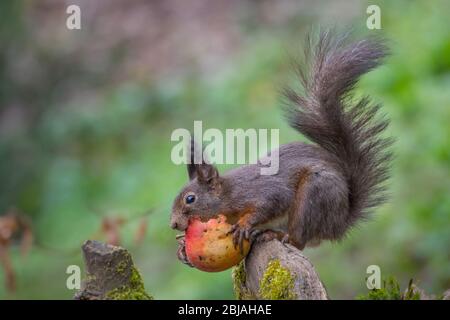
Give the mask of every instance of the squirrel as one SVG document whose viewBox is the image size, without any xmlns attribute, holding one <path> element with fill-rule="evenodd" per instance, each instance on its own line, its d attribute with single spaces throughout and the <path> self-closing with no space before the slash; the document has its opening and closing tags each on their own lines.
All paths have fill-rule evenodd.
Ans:
<svg viewBox="0 0 450 320">
<path fill-rule="evenodd" d="M 316 41 L 308 37 L 303 67 L 296 67 L 302 88 L 300 92 L 289 87 L 282 91 L 286 101 L 285 115 L 290 126 L 314 143 L 295 142 L 282 145 L 279 149 L 279 172 L 273 175 L 260 175 L 261 163 L 244 165 L 220 175 L 216 167 L 204 159 L 202 163 L 196 165 L 192 160 L 187 166 L 190 181 L 174 200 L 170 224 L 173 229 L 186 230 L 190 215 L 208 219 L 225 212 L 233 223 L 232 230 L 234 245 L 242 247 L 243 239 L 267 241 L 275 238 L 289 243 L 302 250 L 307 246 L 317 245 L 323 240 L 337 241 L 343 238 L 349 229 L 370 216 L 374 208 L 386 201 L 386 187 L 392 155 L 390 149 L 393 139 L 380 136 L 389 125 L 389 119 L 377 116 L 381 105 L 372 103 L 368 95 L 356 100 L 352 92 L 360 77 L 380 65 L 389 52 L 384 40 L 372 37 L 349 43 L 347 36 L 337 36 L 328 30 L 320 33 Z M 188 264 L 184 250 L 184 243 L 179 241 L 180 245 L 178 255 L 179 259 Z M 190 156 L 193 160 L 195 142 L 191 142 Z"/>
</svg>

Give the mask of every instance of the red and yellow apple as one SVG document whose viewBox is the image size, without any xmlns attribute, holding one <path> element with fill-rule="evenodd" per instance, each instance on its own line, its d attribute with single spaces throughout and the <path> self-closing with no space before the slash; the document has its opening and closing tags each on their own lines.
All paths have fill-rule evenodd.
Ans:
<svg viewBox="0 0 450 320">
<path fill-rule="evenodd" d="M 185 248 L 187 257 L 190 263 L 199 270 L 210 272 L 217 272 L 225 270 L 239 263 L 247 254 L 250 248 L 250 243 L 245 239 L 243 243 L 243 252 L 240 251 L 239 246 L 235 247 L 233 243 L 233 235 L 229 233 L 232 227 L 224 215 L 220 215 L 216 218 L 213 218 L 207 221 L 203 221 L 199 218 L 194 218 L 190 220 L 185 235 Z"/>
</svg>

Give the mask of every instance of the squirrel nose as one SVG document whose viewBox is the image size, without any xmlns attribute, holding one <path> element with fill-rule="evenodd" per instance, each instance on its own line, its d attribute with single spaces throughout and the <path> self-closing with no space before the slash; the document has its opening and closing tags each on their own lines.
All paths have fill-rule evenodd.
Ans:
<svg viewBox="0 0 450 320">
<path fill-rule="evenodd" d="M 177 222 L 171 222 L 171 225 L 170 225 L 172 229 L 177 229 L 178 225 Z"/>
</svg>

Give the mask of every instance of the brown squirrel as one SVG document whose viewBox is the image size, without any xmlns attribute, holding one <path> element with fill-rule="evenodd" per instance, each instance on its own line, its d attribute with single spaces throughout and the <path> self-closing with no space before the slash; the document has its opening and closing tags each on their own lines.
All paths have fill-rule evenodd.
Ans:
<svg viewBox="0 0 450 320">
<path fill-rule="evenodd" d="M 279 172 L 274 175 L 260 175 L 260 163 L 241 166 L 220 176 L 216 167 L 204 160 L 202 164 L 188 164 L 189 183 L 184 187 L 174 201 L 171 218 L 171 227 L 183 231 L 187 228 L 189 217 L 193 215 L 208 219 L 220 213 L 227 215 L 233 223 L 232 233 L 235 245 L 242 245 L 243 239 L 269 240 L 275 237 L 287 241 L 301 250 L 307 245 L 316 245 L 322 240 L 338 240 L 359 221 L 368 218 L 372 209 L 385 201 L 389 165 L 392 155 L 389 149 L 393 139 L 380 136 L 389 124 L 388 119 L 375 117 L 381 105 L 372 103 L 367 96 L 357 100 L 350 94 L 360 77 L 381 64 L 388 52 L 385 42 L 373 37 L 348 44 L 347 37 L 337 37 L 328 31 L 321 33 L 316 42 L 309 40 L 305 51 L 306 67 L 297 69 L 303 90 L 297 92 L 290 88 L 284 89 L 284 95 L 287 99 L 286 113 L 289 125 L 316 144 L 296 142 L 283 145 L 279 148 Z M 189 264 L 185 257 L 182 240 L 178 255 L 181 261 Z M 194 143 L 191 143 L 191 161 L 194 154 Z"/>
</svg>

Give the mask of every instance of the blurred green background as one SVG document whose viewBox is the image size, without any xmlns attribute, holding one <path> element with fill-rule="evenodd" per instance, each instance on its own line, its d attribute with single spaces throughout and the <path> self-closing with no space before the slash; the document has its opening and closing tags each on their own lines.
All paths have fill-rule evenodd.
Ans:
<svg viewBox="0 0 450 320">
<path fill-rule="evenodd" d="M 281 85 L 293 79 L 287 57 L 300 53 L 303 36 L 311 26 L 328 25 L 344 28 L 353 26 L 356 36 L 379 32 L 390 40 L 393 54 L 386 65 L 363 79 L 357 91 L 372 94 L 376 102 L 384 102 L 384 111 L 393 121 L 388 133 L 398 139 L 394 147 L 396 158 L 390 183 L 391 201 L 378 210 L 373 220 L 352 231 L 348 238 L 337 244 L 325 243 L 320 248 L 306 249 L 332 299 L 350 298 L 365 292 L 366 266 L 379 264 L 383 276 L 394 275 L 404 286 L 411 277 L 429 293 L 439 294 L 450 287 L 450 39 L 448 1 L 375 1 L 381 7 L 382 31 L 371 31 L 366 28 L 366 2 L 356 1 L 105 1 L 0 1 L 0 215 L 14 207 L 32 220 L 35 243 L 27 257 L 20 256 L 17 240 L 10 248 L 17 285 L 15 293 L 5 289 L 4 270 L 0 268 L 0 299 L 70 299 L 74 292 L 66 288 L 66 267 L 71 264 L 83 265 L 79 246 L 87 239 L 107 240 L 101 226 L 106 217 L 124 219 L 120 229 L 121 244 L 131 251 L 145 281 L 146 289 L 158 299 L 204 299 L 233 298 L 231 271 L 210 274 L 186 267 L 177 261 L 175 234 L 168 225 L 172 200 L 187 180 L 186 169 L 170 162 L 170 133 L 177 128 L 192 128 L 194 120 L 203 120 L 205 128 L 280 128 L 281 143 L 303 139 L 282 120 L 278 90 Z M 66 6 L 80 4 L 82 30 L 67 30 L 66 25 Z M 133 241 L 139 228 L 143 228 L 142 215 L 148 218 L 148 228 L 141 245 Z"/>
</svg>

